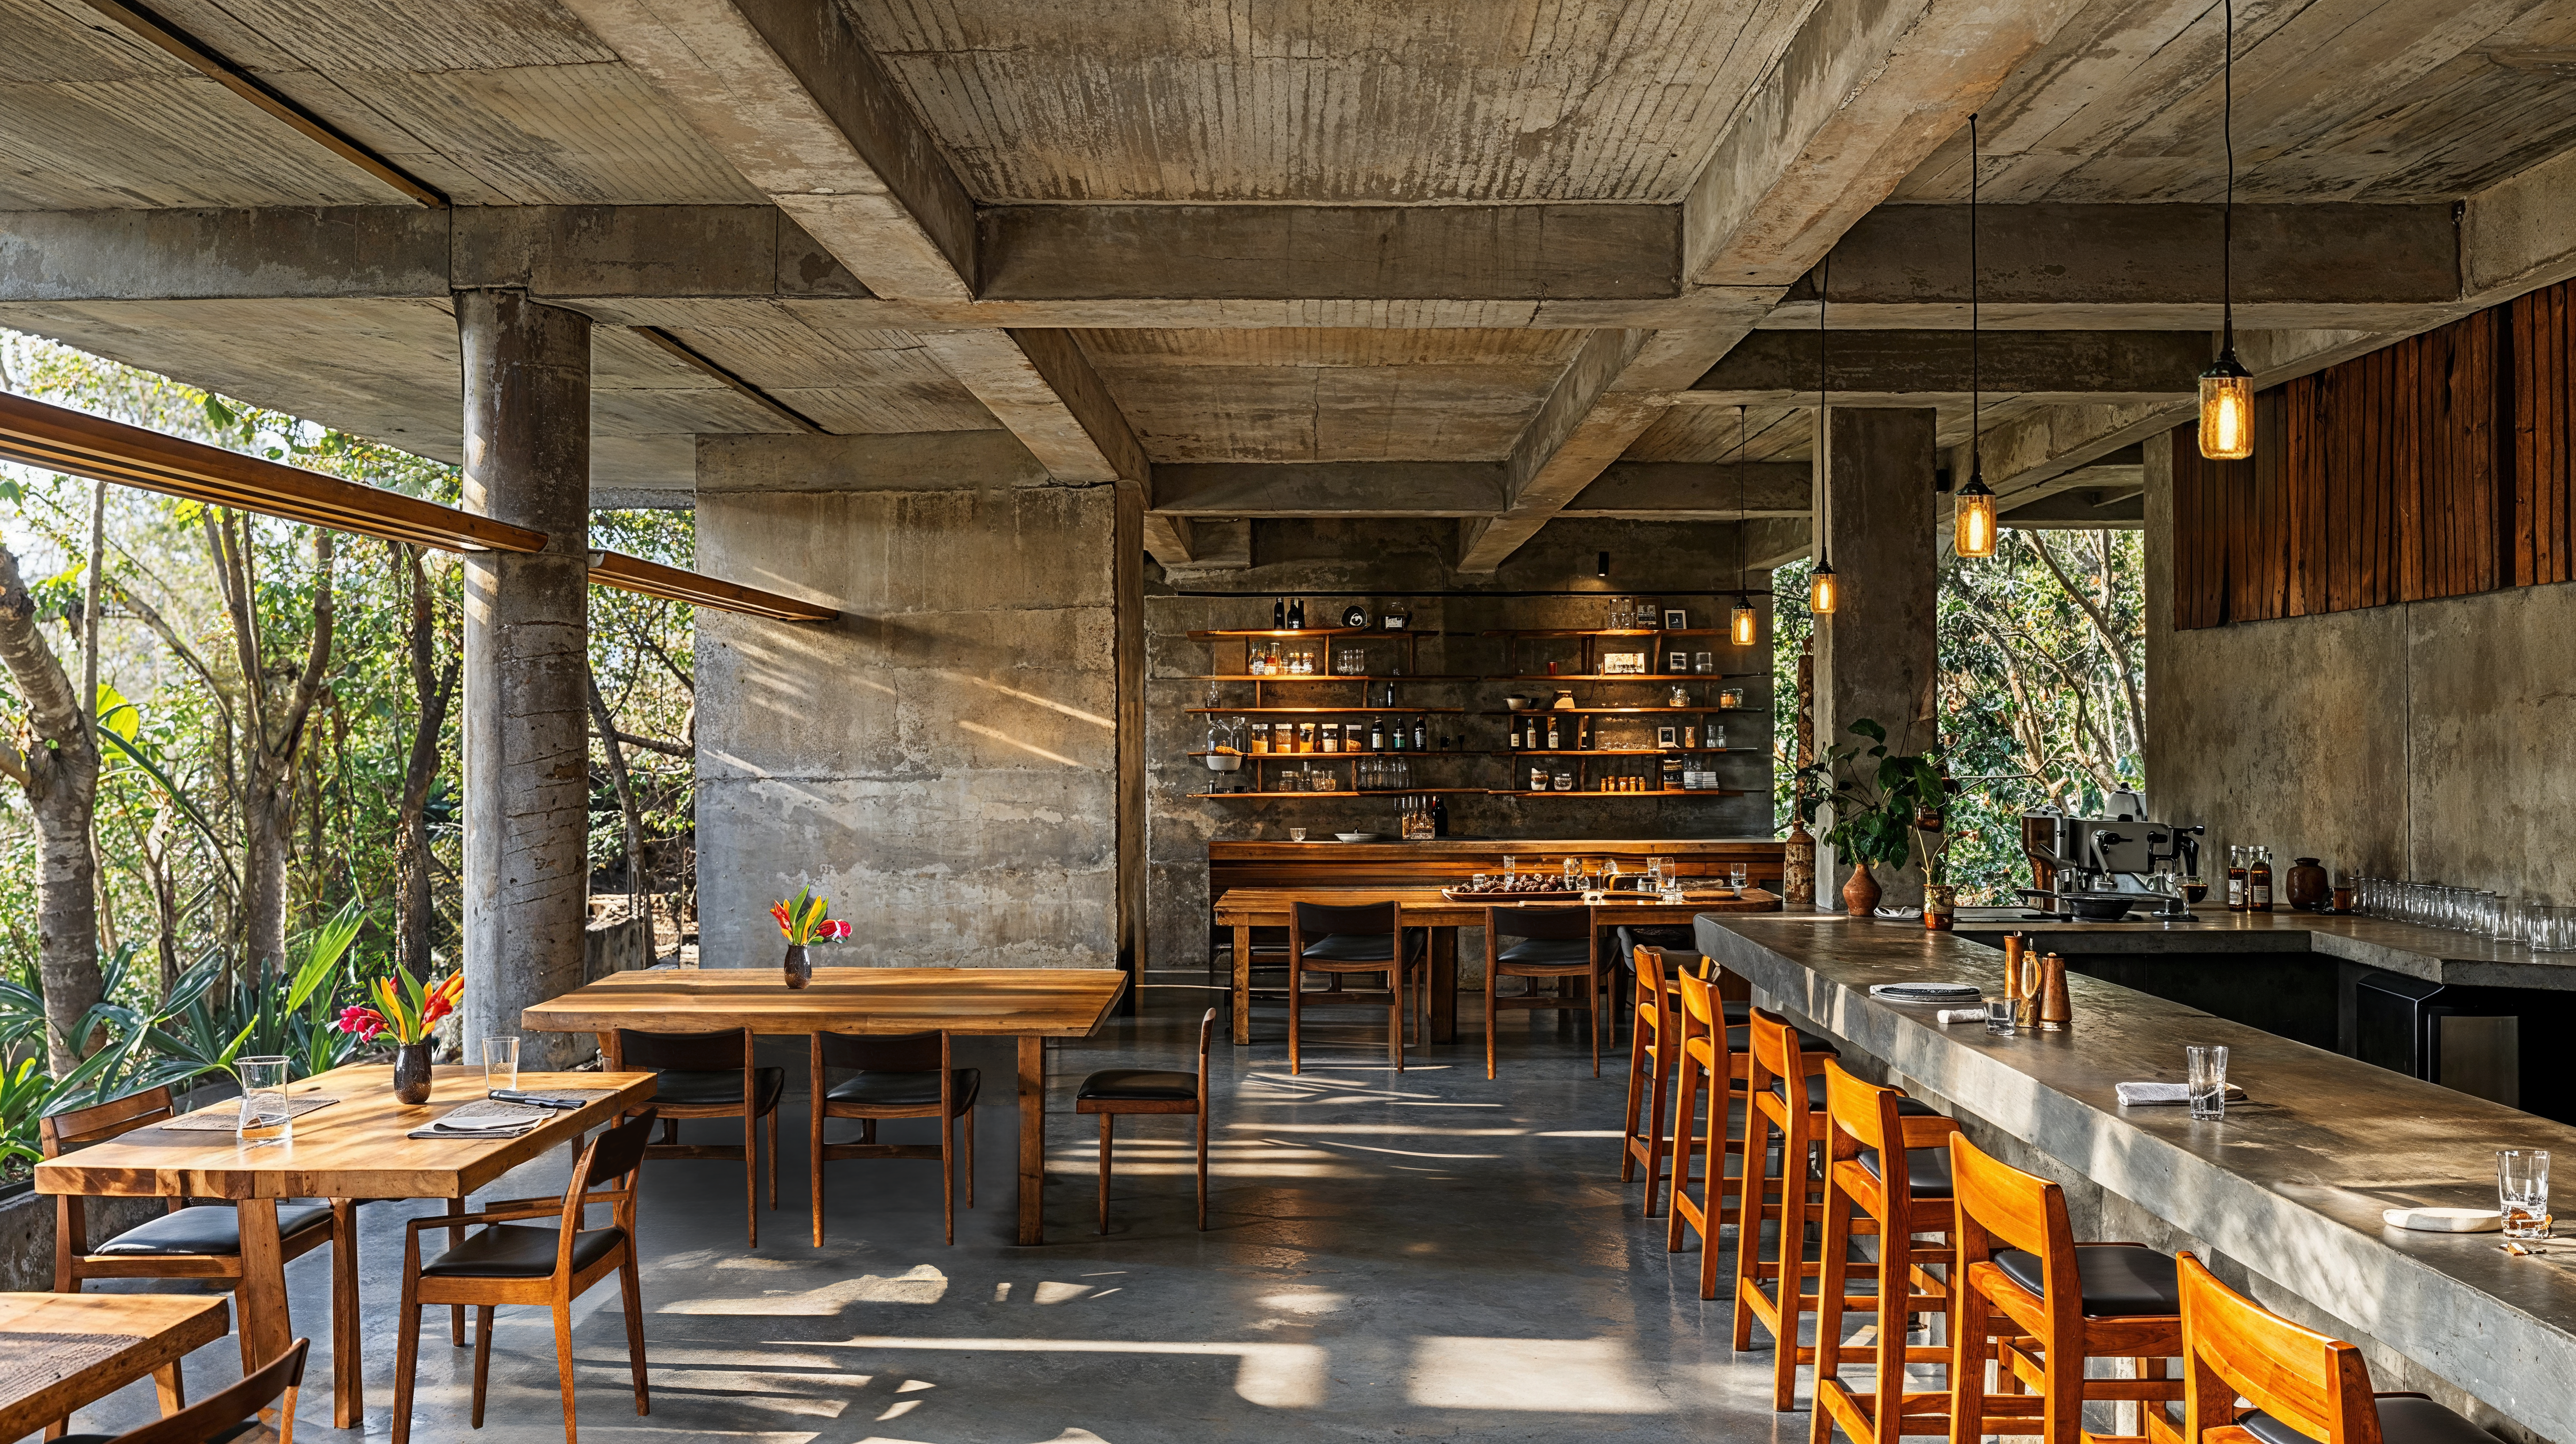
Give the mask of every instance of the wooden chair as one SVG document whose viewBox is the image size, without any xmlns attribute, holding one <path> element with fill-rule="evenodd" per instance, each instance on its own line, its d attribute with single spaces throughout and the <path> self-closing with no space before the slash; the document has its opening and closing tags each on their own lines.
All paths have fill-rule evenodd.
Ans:
<svg viewBox="0 0 2576 1444">
<path fill-rule="evenodd" d="M 89 1240 L 84 1198 L 58 1194 L 56 1204 L 54 1292 L 79 1294 L 86 1279 L 123 1278 L 224 1280 L 238 1291 L 243 1279 L 238 1210 L 230 1203 L 191 1205 L 186 1197 L 172 1198 L 167 1214 L 93 1246 Z M 281 1200 L 278 1206 L 281 1258 L 287 1262 L 328 1244 L 332 1250 L 332 1339 L 335 1350 L 359 1347 L 355 1201 Z M 172 1091 L 166 1084 L 86 1108 L 61 1111 L 39 1121 L 40 1150 L 46 1159 L 177 1117 Z M 250 1338 L 246 1332 L 240 1337 L 245 1375 L 256 1371 Z M 281 1314 L 289 1307 L 283 1298 L 274 1301 Z"/>
<path fill-rule="evenodd" d="M 637 1185 L 656 1115 L 649 1106 L 634 1118 L 602 1131 L 582 1150 L 562 1197 L 503 1200 L 468 1214 L 421 1217 L 406 1223 L 393 1428 L 394 1444 L 407 1444 L 411 1421 L 422 1306 L 475 1305 L 477 1313 L 470 1426 L 482 1427 L 496 1306 L 551 1306 L 567 1444 L 577 1444 L 571 1303 L 613 1272 L 620 1280 L 637 1414 L 650 1413 L 635 1237 Z M 481 1229 L 424 1265 L 420 1235 L 428 1229 L 455 1230 L 471 1226 Z M 603 1229 L 584 1228 L 588 1206 L 603 1204 L 612 1208 L 612 1223 Z M 515 1221 L 555 1217 L 554 1229 Z"/>
<path fill-rule="evenodd" d="M 777 1207 L 778 1159 L 778 1106 L 784 1090 L 784 1068 L 754 1066 L 754 1034 L 748 1029 L 693 1033 L 662 1033 L 617 1029 L 612 1034 L 608 1070 L 654 1070 L 658 1085 L 650 1106 L 660 1117 L 664 1135 L 647 1150 L 649 1159 L 740 1159 L 744 1164 L 747 1234 L 751 1247 L 757 1247 L 756 1123 L 767 1119 L 769 1208 Z M 744 1138 L 740 1145 L 688 1145 L 677 1142 L 680 1119 L 741 1118 Z"/>
<path fill-rule="evenodd" d="M 2189 1252 L 2176 1257 L 2184 1354 L 2185 1420 L 2181 1438 L 2199 1444 L 2493 1444 L 2493 1435 L 2420 1393 L 2373 1393 L 2367 1365 L 2358 1348 L 2285 1320 L 2227 1288 Z M 2254 1407 L 2240 1408 L 2239 1396 Z"/>
<path fill-rule="evenodd" d="M 1797 1343 L 1801 1318 L 1821 1297 L 1806 1292 L 1807 1277 L 1821 1277 L 1823 1265 L 1804 1261 L 1806 1223 L 1820 1216 L 1821 1190 L 1809 1177 L 1809 1149 L 1825 1137 L 1829 1124 L 1815 1079 L 1820 1078 L 1830 1045 L 1793 1027 L 1786 1018 L 1757 1007 L 1750 1011 L 1747 1040 L 1745 1131 L 1739 1143 L 1743 1161 L 1737 1218 L 1733 1345 L 1739 1353 L 1752 1348 L 1752 1325 L 1758 1320 L 1774 1339 L 1774 1408 L 1785 1412 L 1794 1407 L 1795 1368 L 1815 1360 L 1815 1348 Z M 1763 1223 L 1776 1220 L 1776 1260 L 1765 1264 L 1759 1255 Z M 1769 1177 L 1769 1140 L 1775 1128 L 1781 1136 L 1782 1177 Z M 1703 1256 L 1703 1298 L 1714 1297 L 1714 1259 Z M 1846 1306 L 1869 1307 L 1868 1299 L 1847 1299 Z"/>
<path fill-rule="evenodd" d="M 1677 1132 L 1689 1126 L 1687 1122 L 1676 1125 L 1671 1117 L 1683 1032 L 1680 977 L 1707 968 L 1707 960 L 1693 948 L 1676 952 L 1645 943 L 1630 947 L 1633 1002 L 1622 1183 L 1632 1180 L 1638 1163 L 1647 1165 L 1646 1214 L 1651 1217 L 1658 1209 Z M 1729 1029 L 1746 1026 L 1750 1003 L 1727 997 L 1729 985 L 1742 986 L 1742 979 L 1720 971 L 1711 985 Z M 1624 940 L 1635 930 L 1624 926 L 1617 931 Z"/>
<path fill-rule="evenodd" d="M 2117 1437 L 2169 1441 L 2176 1437 L 2160 1406 L 2183 1398 L 2183 1381 L 2166 1377 L 2165 1361 L 2184 1353 L 2175 1261 L 2140 1244 L 2073 1242 L 2061 1187 L 1996 1161 L 1959 1134 L 1950 1141 L 1955 1197 L 1954 1343 L 1964 1364 L 1953 1371 L 1951 1438 L 1976 1439 L 1988 1433 L 2035 1434 L 2047 1444 L 2076 1444 Z M 2081 1426 L 2086 1401 L 2134 1401 L 2146 1407 L 2143 1435 L 2096 1435 Z M 2086 1362 L 2099 1357 L 2138 1360 L 2136 1378 L 2086 1378 Z M 2003 1388 L 2030 1387 L 2040 1393 L 1988 1392 L 1982 1363 L 1967 1363 L 1991 1341 Z M 2020 1420 L 2023 1427 L 1988 1429 L 1989 1419 Z"/>
<path fill-rule="evenodd" d="M 980 1086 L 980 1069 L 952 1067 L 950 1038 L 942 1031 L 891 1036 L 866 1036 L 819 1032 L 809 1036 L 810 1085 L 809 1162 L 813 1243 L 820 1247 L 824 1236 L 824 1163 L 844 1159 L 935 1159 L 942 1164 L 943 1217 L 947 1243 L 954 1244 L 955 1156 L 952 1147 L 959 1119 L 963 1120 L 966 1207 L 973 1208 L 974 1105 Z M 939 1143 L 902 1145 L 876 1142 L 878 1121 L 911 1118 L 941 1119 Z M 862 1133 L 857 1142 L 826 1143 L 823 1129 L 828 1118 L 859 1119 Z M 850 1070 L 855 1075 L 827 1088 L 826 1070 Z"/>
<path fill-rule="evenodd" d="M 1869 1083 L 1846 1072 L 1836 1060 L 1824 1068 L 1828 1132 L 1811 1444 L 1827 1444 L 1836 1425 L 1858 1444 L 1894 1444 L 1903 1434 L 1948 1434 L 1949 1391 L 1906 1392 L 1907 1364 L 1939 1363 L 1952 1373 L 1959 1367 L 1948 1345 L 1956 1335 L 1945 1330 L 1943 1346 L 1908 1346 L 1909 1320 L 1922 1313 L 1949 1314 L 1950 1296 L 1945 1276 L 1930 1271 L 1953 1263 L 1950 1249 L 1920 1242 L 1919 1234 L 1949 1235 L 1955 1214 L 1946 1145 L 1958 1124 L 1898 1089 Z M 1865 1233 L 1878 1234 L 1873 1342 L 1869 1347 L 1875 1378 L 1866 1396 L 1851 1389 L 1840 1379 L 1845 1292 L 1852 1238 Z M 1892 1150 L 1902 1152 L 1907 1166 L 1887 1171 L 1882 1163 Z"/>
<path fill-rule="evenodd" d="M 1290 929 L 1289 1050 L 1292 1076 L 1301 1070 L 1301 1024 L 1305 998 L 1304 977 L 1308 972 L 1327 975 L 1337 987 L 1342 977 L 1354 974 L 1385 974 L 1390 1056 L 1398 1073 L 1403 1071 L 1407 976 L 1417 974 L 1416 1002 L 1428 999 L 1428 950 L 1423 933 L 1404 934 L 1399 903 L 1389 902 L 1348 906 L 1294 902 Z M 1333 996 L 1334 1003 L 1374 1002 L 1375 992 L 1357 990 Z"/>
<path fill-rule="evenodd" d="M 309 1339 L 297 1337 L 284 1353 L 206 1400 L 121 1434 L 48 1435 L 53 1444 L 223 1444 L 248 1434 L 260 1425 L 260 1411 L 278 1403 L 282 1439 L 291 1438 L 293 1404 L 309 1349 Z"/>
<path fill-rule="evenodd" d="M 1099 1175 L 1099 1233 L 1108 1232 L 1113 1146 L 1113 1117 L 1122 1114 L 1191 1114 L 1196 1116 L 1197 1185 L 1197 1227 L 1204 1232 L 1206 1223 L 1210 1105 L 1208 1088 L 1212 1037 L 1218 1013 L 1213 1007 L 1204 1013 L 1199 1038 L 1196 1076 L 1176 1071 L 1128 1069 L 1101 1070 L 1086 1077 L 1076 1092 L 1075 1113 L 1099 1115 L 1098 1171 Z"/>
<path fill-rule="evenodd" d="M 1501 1010 L 1582 1010 L 1590 1021 L 1593 1073 L 1599 1077 L 1604 974 L 1591 910 L 1584 908 L 1487 907 L 1484 911 L 1486 974 L 1484 997 L 1487 1079 L 1496 1077 L 1497 1017 Z M 1507 997 L 1500 994 L 1498 980 L 1507 977 L 1530 979 L 1584 979 L 1584 993 L 1580 1002 L 1563 995 L 1531 991 Z"/>
<path fill-rule="evenodd" d="M 1675 1015 L 1680 1040 L 1672 1143 L 1673 1181 L 1667 1231 L 1667 1252 L 1680 1252 L 1686 1230 L 1700 1235 L 1702 1251 L 1700 1285 L 1702 1298 L 1715 1297 L 1719 1252 L 1716 1238 L 1726 1224 L 1736 1224 L 1741 1238 L 1741 1177 L 1728 1178 L 1723 1160 L 1745 1153 L 1744 1133 L 1727 1131 L 1732 1099 L 1744 1093 L 1751 1075 L 1749 1004 L 1745 1004 L 1747 1024 L 1718 1027 L 1715 1019 L 1734 1017 L 1733 1006 L 1721 996 L 1720 982 L 1682 972 L 1664 974 L 1677 988 L 1683 1005 Z M 1814 1071 L 1836 1054 L 1829 1040 L 1798 1032 L 1804 1066 Z M 1692 1201 L 1688 1192 L 1694 1155 L 1703 1162 L 1702 1197 Z M 1703 972 L 1719 972 L 1702 959 Z M 1714 1081 L 1720 1077 L 1728 1081 L 1722 1091 Z"/>
</svg>

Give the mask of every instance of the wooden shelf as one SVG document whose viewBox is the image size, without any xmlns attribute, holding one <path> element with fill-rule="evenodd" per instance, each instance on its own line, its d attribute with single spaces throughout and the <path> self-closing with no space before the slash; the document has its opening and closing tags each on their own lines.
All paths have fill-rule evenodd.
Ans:
<svg viewBox="0 0 2576 1444">
<path fill-rule="evenodd" d="M 1743 748 L 1715 748 L 1651 747 L 1643 748 L 1544 749 L 1495 749 L 1480 755 L 1503 757 L 1565 756 L 1570 757 L 1609 756 L 1613 757 L 1681 755 L 1710 755 L 1734 751 L 1751 751 Z"/>
<path fill-rule="evenodd" d="M 1443 635 L 1437 630 L 1358 628 L 1330 628 L 1284 629 L 1227 629 L 1193 630 L 1184 634 L 1191 640 L 1248 639 L 1314 639 L 1344 637 L 1380 637 L 1393 639 Z"/>
<path fill-rule="evenodd" d="M 1478 712 L 1484 716 L 1559 716 L 1699 715 L 1729 712 L 1754 712 L 1766 710 L 1749 707 L 1728 708 L 1722 707 L 1640 707 L 1583 708 L 1561 708 L 1539 707 L 1524 709 L 1517 712 L 1506 710 Z"/>
<path fill-rule="evenodd" d="M 1526 674 L 1488 676 L 1480 679 L 1486 681 L 1506 681 L 1555 682 L 1574 681 L 1671 683 L 1766 677 L 1769 673 L 1747 673 L 1716 672 L 1712 673 L 1662 673 Z"/>
<path fill-rule="evenodd" d="M 1408 787 L 1403 789 L 1339 790 L 1328 792 L 1299 791 L 1295 792 L 1239 792 L 1191 794 L 1191 798 L 1200 800 L 1363 799 L 1417 795 L 1484 795 L 1490 790 L 1482 788 L 1442 788 Z"/>
<path fill-rule="evenodd" d="M 1585 637 L 1640 638 L 1663 636 L 1727 636 L 1730 630 L 1722 628 L 1647 629 L 1576 629 L 1492 630 L 1481 632 L 1479 636 L 1522 639 L 1556 639 Z"/>
<path fill-rule="evenodd" d="M 1392 749 L 1372 750 L 1366 748 L 1357 751 L 1317 752 L 1305 753 L 1287 752 L 1216 754 L 1202 750 L 1185 753 L 1188 757 L 1201 758 L 1212 755 L 1240 755 L 1249 762 L 1258 763 L 1283 760 L 1308 761 L 1319 759 L 1328 760 L 1345 760 L 1361 758 L 1470 757 L 1486 755 L 1476 751 L 1427 749 L 1397 751 Z"/>
<path fill-rule="evenodd" d="M 1249 716 L 1270 715 L 1457 714 L 1463 713 L 1466 709 L 1455 707 L 1417 707 L 1413 706 L 1383 707 L 1354 706 L 1350 707 L 1195 707 L 1184 709 L 1185 713 L 1205 715 L 1240 715 Z"/>
<path fill-rule="evenodd" d="M 1249 682 L 1261 684 L 1341 682 L 1350 683 L 1383 682 L 1407 683 L 1414 682 L 1475 682 L 1495 680 L 1478 674 L 1349 674 L 1267 675 L 1244 673 L 1227 674 L 1197 674 L 1149 678 L 1153 681 Z"/>
<path fill-rule="evenodd" d="M 1748 795 L 1742 790 L 1712 789 L 1671 789 L 1618 792 L 1607 792 L 1595 790 L 1573 791 L 1510 791 L 1497 789 L 1491 795 L 1515 797 L 1622 799 L 1649 797 L 1726 797 Z"/>
</svg>

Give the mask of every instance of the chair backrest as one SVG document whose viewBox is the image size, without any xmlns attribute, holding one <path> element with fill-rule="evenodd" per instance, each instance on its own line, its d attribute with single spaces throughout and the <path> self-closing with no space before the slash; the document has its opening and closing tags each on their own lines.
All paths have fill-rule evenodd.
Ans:
<svg viewBox="0 0 2576 1444">
<path fill-rule="evenodd" d="M 1824 1063 L 1826 1109 L 1831 1120 L 1831 1139 L 1836 1157 L 1850 1156 L 1841 1142 L 1846 1135 L 1851 1140 L 1850 1153 L 1865 1148 L 1878 1152 L 1882 1160 L 1882 1177 L 1902 1176 L 1903 1170 L 1885 1169 L 1890 1137 L 1902 1139 L 1895 1115 L 1900 1090 L 1871 1083 L 1852 1075 L 1833 1059 Z"/>
<path fill-rule="evenodd" d="M 1671 1006 L 1668 995 L 1661 950 L 1647 945 L 1638 945 L 1633 949 L 1632 965 L 1635 981 L 1635 1000 L 1639 1008 L 1641 1020 L 1660 1031 Z M 1650 1007 L 1652 1015 L 1650 1019 L 1646 1015 Z"/>
<path fill-rule="evenodd" d="M 300 1385 L 310 1340 L 298 1338 L 274 1360 L 212 1396 L 161 1419 L 115 1436 L 113 1444 L 198 1444 L 256 1416 L 259 1411 Z"/>
<path fill-rule="evenodd" d="M 1331 935 L 1387 936 L 1398 929 L 1399 905 L 1391 901 L 1347 906 L 1300 902 L 1293 903 L 1295 931 L 1308 939 Z"/>
<path fill-rule="evenodd" d="M 617 1179 L 633 1173 L 644 1159 L 651 1129 L 657 1119 L 657 1110 L 648 1106 L 633 1118 L 605 1129 L 591 1140 L 585 1149 L 583 1167 L 577 1171 L 578 1191 L 587 1192 L 605 1181 Z"/>
<path fill-rule="evenodd" d="M 2233 1426 L 2240 1415 L 2235 1402 L 2239 1395 L 2292 1431 L 2327 1444 L 2380 1444 L 2380 1428 L 2367 1365 L 2357 1347 L 2284 1320 L 2226 1287 L 2188 1251 L 2177 1258 L 2186 1382 L 2186 1440 L 2200 1440 L 2205 1430 Z"/>
<path fill-rule="evenodd" d="M 1679 975 L 1685 1036 L 1705 1036 L 1720 1029 L 1720 1008 L 1711 988 L 1707 982 L 1685 971 Z"/>
<path fill-rule="evenodd" d="M 1209 1007 L 1203 1015 L 1198 1046 L 1198 1095 L 1202 1111 L 1208 1107 L 1212 1041 L 1217 1019 L 1217 1010 Z"/>
<path fill-rule="evenodd" d="M 62 1110 L 39 1120 L 39 1135 L 42 1154 L 47 1159 L 58 1157 L 64 1149 L 99 1142 L 176 1117 L 172 1088 L 163 1084 L 84 1108 Z"/>
<path fill-rule="evenodd" d="M 823 1067 L 894 1073 L 932 1073 L 944 1068 L 943 1033 L 934 1030 L 901 1035 L 870 1036 L 820 1032 L 811 1035 Z"/>
<path fill-rule="evenodd" d="M 752 1033 L 744 1029 L 681 1033 L 650 1032 L 620 1028 L 612 1034 L 613 1066 L 618 1069 L 693 1071 L 723 1071 L 749 1067 Z"/>
<path fill-rule="evenodd" d="M 2024 1251 L 2040 1259 L 2044 1301 L 2060 1338 L 2076 1337 L 2082 1326 L 2082 1291 L 2073 1236 L 2061 1187 L 2005 1164 L 1982 1152 L 1961 1133 L 1950 1138 L 1955 1223 L 1951 1238 L 1961 1275 L 1989 1259 L 1998 1245 Z"/>
<path fill-rule="evenodd" d="M 1796 1030 L 1785 1017 L 1757 1007 L 1750 1012 L 1749 1050 L 1752 1060 L 1748 1088 L 1757 1099 L 1775 1080 L 1780 1082 L 1791 1112 L 1812 1111 L 1802 1052 Z"/>
<path fill-rule="evenodd" d="M 1589 940 L 1593 931 L 1593 919 L 1590 909 L 1555 907 L 1488 907 L 1485 912 L 1487 930 L 1491 936 L 1552 941 Z"/>
<path fill-rule="evenodd" d="M 574 1235 L 586 1227 L 586 1209 L 595 1203 L 612 1207 L 615 1225 L 634 1230 L 638 1174 L 659 1114 L 648 1105 L 638 1115 L 601 1131 L 585 1145 L 568 1180 L 559 1223 L 558 1272 L 569 1268 Z"/>
</svg>

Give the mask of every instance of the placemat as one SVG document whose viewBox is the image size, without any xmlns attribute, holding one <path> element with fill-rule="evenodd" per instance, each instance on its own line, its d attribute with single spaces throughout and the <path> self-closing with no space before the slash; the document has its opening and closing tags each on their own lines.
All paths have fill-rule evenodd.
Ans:
<svg viewBox="0 0 2576 1444">
<path fill-rule="evenodd" d="M 132 1335 L 38 1332 L 0 1332 L 0 1340 L 9 1345 L 0 1359 L 0 1402 L 28 1398 L 68 1377 L 111 1358 L 136 1343 Z"/>
<path fill-rule="evenodd" d="M 234 1133 L 239 1127 L 239 1099 L 218 1102 L 158 1125 L 169 1130 Z M 312 1094 L 288 1095 L 287 1116 L 291 1119 L 343 1101 L 337 1096 Z"/>
<path fill-rule="evenodd" d="M 493 1139 L 519 1136 L 540 1126 L 559 1111 L 487 1098 L 468 1101 L 444 1113 L 430 1125 L 410 1131 L 405 1137 L 413 1139 Z M 614 1096 L 618 1089 L 551 1089 L 542 1091 L 548 1097 L 579 1098 L 584 1104 Z M 491 1132 L 463 1133 L 437 1126 L 451 1122 L 472 1122 L 483 1119 L 492 1120 Z M 512 1120 L 524 1120 L 523 1126 L 507 1126 Z"/>
</svg>

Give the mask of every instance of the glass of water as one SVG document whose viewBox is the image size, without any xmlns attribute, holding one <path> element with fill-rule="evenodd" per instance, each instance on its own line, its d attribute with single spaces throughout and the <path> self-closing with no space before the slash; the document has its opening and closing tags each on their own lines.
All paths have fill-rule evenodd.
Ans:
<svg viewBox="0 0 2576 1444">
<path fill-rule="evenodd" d="M 2016 1005 L 2012 999 L 1989 999 L 1984 1004 L 1986 1029 L 1990 1034 L 2011 1035 L 2016 1032 Z"/>
<path fill-rule="evenodd" d="M 2531 1239 L 2548 1237 L 2552 1228 L 2548 1202 L 2550 1153 L 2546 1150 L 2498 1150 L 2496 1160 L 2500 1209 L 2506 1238 Z"/>
<path fill-rule="evenodd" d="M 2228 1050 L 2227 1046 L 2186 1046 L 2187 1092 L 2191 1117 L 2196 1120 L 2223 1120 L 2226 1100 Z"/>
<path fill-rule="evenodd" d="M 287 1081 L 289 1060 L 283 1056 L 252 1056 L 235 1059 L 234 1069 L 244 1089 L 239 1106 L 238 1138 L 245 1147 L 281 1144 L 291 1141 L 291 1121 L 284 1089 Z"/>
<path fill-rule="evenodd" d="M 1502 873 L 1506 883 L 1518 877 L 1517 860 L 1516 855 L 1502 855 L 1501 859 Z"/>
<path fill-rule="evenodd" d="M 1748 870 L 1747 865 L 1740 863 L 1729 864 L 1728 871 L 1730 886 L 1740 892 L 1746 886 L 1748 879 Z"/>
<path fill-rule="evenodd" d="M 486 1037 L 482 1041 L 482 1053 L 486 1072 L 487 1094 L 494 1091 L 516 1091 L 520 1038 L 515 1035 Z"/>
</svg>

